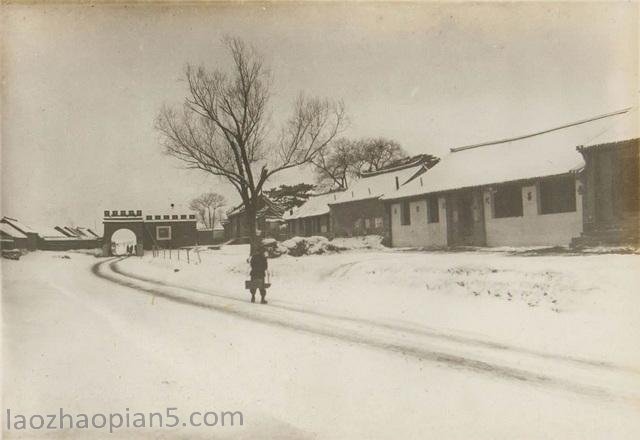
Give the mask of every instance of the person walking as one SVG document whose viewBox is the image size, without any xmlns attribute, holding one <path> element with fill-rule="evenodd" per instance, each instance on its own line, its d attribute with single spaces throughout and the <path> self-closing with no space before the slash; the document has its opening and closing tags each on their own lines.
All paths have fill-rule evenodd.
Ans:
<svg viewBox="0 0 640 440">
<path fill-rule="evenodd" d="M 268 268 L 268 262 L 264 251 L 261 248 L 257 247 L 250 259 L 250 265 L 251 267 L 250 276 L 252 284 L 250 289 L 251 297 L 251 302 L 255 304 L 255 298 L 256 290 L 260 289 L 261 300 L 261 304 L 267 304 L 266 295 L 265 275 Z"/>
</svg>

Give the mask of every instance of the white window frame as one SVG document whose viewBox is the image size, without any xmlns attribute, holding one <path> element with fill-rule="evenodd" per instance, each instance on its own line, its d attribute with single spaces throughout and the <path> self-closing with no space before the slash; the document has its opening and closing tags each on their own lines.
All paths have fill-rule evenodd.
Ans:
<svg viewBox="0 0 640 440">
<path fill-rule="evenodd" d="M 170 226 L 156 226 L 156 240 L 164 240 L 162 241 L 171 240 L 172 238 L 172 227 Z M 168 230 L 168 237 L 160 237 L 160 231 L 163 230 Z"/>
</svg>

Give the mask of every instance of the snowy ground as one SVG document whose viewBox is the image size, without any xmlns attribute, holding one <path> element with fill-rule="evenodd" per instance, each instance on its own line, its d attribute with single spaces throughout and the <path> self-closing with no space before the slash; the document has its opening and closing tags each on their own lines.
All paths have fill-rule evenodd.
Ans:
<svg viewBox="0 0 640 440">
<path fill-rule="evenodd" d="M 197 410 L 242 410 L 246 419 L 243 427 L 118 430 L 112 435 L 99 430 L 65 432 L 68 438 L 342 438 L 552 439 L 640 438 L 640 308 L 638 255 L 547 256 L 510 256 L 503 252 L 424 253 L 420 252 L 359 251 L 296 258 L 285 256 L 270 261 L 272 280 L 268 305 L 250 304 L 242 286 L 247 273 L 246 246 L 229 246 L 202 253 L 202 264 L 159 258 L 98 259 L 84 254 L 33 253 L 17 262 L 3 260 L 3 408 L 28 414 L 63 407 L 71 412 L 122 412 L 124 407 L 148 412 L 176 406 L 181 414 Z M 2 425 L 6 437 L 29 438 L 41 432 L 8 430 Z"/>
</svg>

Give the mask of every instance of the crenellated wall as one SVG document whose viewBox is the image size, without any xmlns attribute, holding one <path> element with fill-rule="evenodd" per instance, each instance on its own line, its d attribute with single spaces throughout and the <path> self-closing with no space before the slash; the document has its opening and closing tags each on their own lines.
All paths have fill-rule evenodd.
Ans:
<svg viewBox="0 0 640 440">
<path fill-rule="evenodd" d="M 103 247 L 104 255 L 111 255 L 111 237 L 118 229 L 129 229 L 136 235 L 136 255 L 143 255 L 143 249 L 150 249 L 154 246 L 165 248 L 176 248 L 195 245 L 197 241 L 196 218 L 195 214 L 167 214 L 143 215 L 142 210 L 105 210 L 103 221 L 104 228 Z M 163 230 L 166 234 L 159 233 L 159 229 Z"/>
</svg>

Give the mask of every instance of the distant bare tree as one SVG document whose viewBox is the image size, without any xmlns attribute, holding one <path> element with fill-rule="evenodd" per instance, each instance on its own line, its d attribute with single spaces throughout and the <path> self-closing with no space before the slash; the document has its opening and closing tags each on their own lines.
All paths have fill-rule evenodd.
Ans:
<svg viewBox="0 0 640 440">
<path fill-rule="evenodd" d="M 205 226 L 214 229 L 217 217 L 216 216 L 222 207 L 228 205 L 225 197 L 217 193 L 209 192 L 210 193 L 205 193 L 192 200 L 189 205 L 191 209 L 197 212 L 200 219 Z"/>
<path fill-rule="evenodd" d="M 330 146 L 318 154 L 312 162 L 315 168 L 317 183 L 329 183 L 339 189 L 346 189 L 352 179 L 360 177 L 361 172 L 376 171 L 407 157 L 407 154 L 396 141 L 381 138 L 368 138 L 357 140 L 352 140 L 344 138 L 340 138 L 332 142 Z"/>
<path fill-rule="evenodd" d="M 408 156 L 397 141 L 381 137 L 376 138 L 371 138 L 363 139 L 357 142 L 356 153 L 356 167 L 359 173 L 364 172 L 377 171 L 395 162 Z"/>
<path fill-rule="evenodd" d="M 327 148 L 318 153 L 312 162 L 315 167 L 316 181 L 321 184 L 325 183 L 333 186 L 338 189 L 346 189 L 350 182 L 351 178 L 357 177 L 357 172 L 358 156 L 357 145 L 354 141 L 344 138 L 340 138 L 335 141 Z"/>
<path fill-rule="evenodd" d="M 342 129 L 346 121 L 343 103 L 299 95 L 293 106 L 292 115 L 279 130 L 272 130 L 269 117 L 270 77 L 259 54 L 253 48 L 237 38 L 224 38 L 223 42 L 231 56 L 231 64 L 221 60 L 216 70 L 209 71 L 202 67 L 186 66 L 185 75 L 188 91 L 182 108 L 163 107 L 157 116 L 155 126 L 160 133 L 166 153 L 184 162 L 190 168 L 199 169 L 224 179 L 236 189 L 244 205 L 251 244 L 255 243 L 256 227 L 256 214 L 265 182 L 276 173 L 311 162 Z M 221 67 L 229 65 L 226 73 Z M 270 136 L 274 131 L 278 135 Z"/>
</svg>

